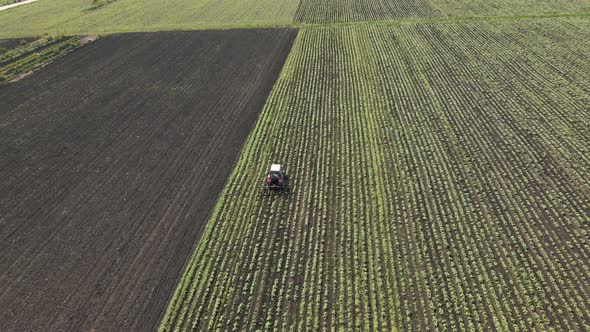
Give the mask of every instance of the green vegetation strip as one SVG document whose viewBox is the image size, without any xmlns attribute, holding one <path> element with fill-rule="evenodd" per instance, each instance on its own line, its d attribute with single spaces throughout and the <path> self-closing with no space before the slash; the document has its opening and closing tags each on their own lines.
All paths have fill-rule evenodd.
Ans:
<svg viewBox="0 0 590 332">
<path fill-rule="evenodd" d="M 590 182 L 590 112 L 590 21 L 572 18 L 547 21 L 488 21 L 386 26 L 370 25 L 302 28 L 281 74 L 219 200 L 161 324 L 160 331 L 195 330 L 395 330 L 590 330 L 589 258 Z M 274 162 L 286 163 L 294 190 L 292 198 L 264 197 L 258 191 L 268 165 Z"/>
<path fill-rule="evenodd" d="M 53 60 L 57 57 L 66 53 L 80 46 L 78 41 L 80 37 L 75 36 L 73 37 L 66 37 L 54 38 L 50 37 L 42 38 L 31 43 L 26 43 L 16 48 L 1 54 L 0 55 L 0 83 L 5 83 L 18 78 L 44 65 Z"/>
<path fill-rule="evenodd" d="M 239 1 L 225 0 L 212 1 L 206 0 L 168 0 L 164 2 L 159 0 L 118 0 L 93 10 L 91 1 L 68 0 L 52 1 L 39 1 L 39 2 L 19 8 L 11 9 L 0 13 L 0 38 L 8 38 L 40 35 L 47 33 L 54 35 L 74 35 L 101 34 L 115 32 L 171 30 L 184 30 L 212 28 L 219 26 L 243 26 L 291 25 L 299 0 L 243 0 Z"/>
<path fill-rule="evenodd" d="M 590 16 L 590 0 L 569 1 L 563 0 L 502 0 L 491 2 L 484 0 L 469 1 L 441 0 L 394 1 L 372 0 L 357 1 L 347 0 L 332 1 L 316 0 L 242 0 L 238 1 L 222 0 L 171 0 L 164 2 L 157 0 L 84 0 L 66 0 L 54 1 L 48 0 L 0 12 L 0 38 L 12 38 L 47 34 L 54 35 L 78 35 L 171 30 L 201 30 L 276 27 L 297 27 L 313 24 L 325 25 L 354 22 L 403 22 L 502 18 L 508 19 L 579 15 Z"/>
</svg>

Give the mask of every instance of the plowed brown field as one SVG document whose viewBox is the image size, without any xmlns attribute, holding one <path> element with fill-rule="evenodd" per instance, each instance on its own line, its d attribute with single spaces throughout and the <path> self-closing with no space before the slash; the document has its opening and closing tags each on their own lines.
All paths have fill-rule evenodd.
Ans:
<svg viewBox="0 0 590 332">
<path fill-rule="evenodd" d="M 142 330 L 155 328 L 221 188 L 224 184 L 243 142 L 253 125 L 282 66 L 296 33 L 293 29 L 276 29 L 115 35 L 101 39 L 61 59 L 34 75 L 0 90 L 0 309 L 0 330 Z"/>
</svg>

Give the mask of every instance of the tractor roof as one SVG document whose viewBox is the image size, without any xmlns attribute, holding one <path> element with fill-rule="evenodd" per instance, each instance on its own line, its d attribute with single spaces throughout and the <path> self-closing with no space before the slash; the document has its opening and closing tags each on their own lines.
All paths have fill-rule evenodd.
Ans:
<svg viewBox="0 0 590 332">
<path fill-rule="evenodd" d="M 279 164 L 272 164 L 270 168 L 270 171 L 273 172 L 277 172 L 281 171 L 281 165 Z"/>
</svg>

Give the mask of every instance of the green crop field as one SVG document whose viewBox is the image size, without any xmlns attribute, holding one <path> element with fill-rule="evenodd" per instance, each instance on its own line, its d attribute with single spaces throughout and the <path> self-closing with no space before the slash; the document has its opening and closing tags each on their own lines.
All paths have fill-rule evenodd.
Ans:
<svg viewBox="0 0 590 332">
<path fill-rule="evenodd" d="M 232 104 L 231 114 L 260 114 L 252 131 L 241 126 L 242 139 L 229 142 L 239 155 L 229 176 L 217 177 L 219 188 L 186 184 L 180 177 L 217 166 L 207 161 L 178 159 L 165 173 L 180 174 L 178 183 L 166 183 L 183 194 L 182 209 L 174 210 L 175 195 L 117 189 L 112 209 L 123 209 L 128 201 L 157 202 L 171 213 L 152 213 L 162 225 L 183 225 L 167 242 L 143 233 L 124 233 L 137 247 L 121 248 L 111 243 L 96 282 L 70 290 L 55 287 L 64 297 L 14 298 L 29 309 L 74 298 L 63 291 L 91 294 L 82 308 L 61 307 L 41 331 L 57 327 L 106 326 L 114 330 L 136 326 L 176 331 L 590 331 L 590 0 L 43 0 L 0 12 L 0 36 L 1 42 L 0 87 L 26 87 L 33 74 L 14 84 L 13 78 L 44 68 L 50 55 L 59 55 L 60 71 L 35 86 L 48 87 L 61 75 L 84 76 L 70 66 L 71 56 L 59 50 L 95 50 L 88 68 L 104 53 L 107 61 L 114 51 L 122 62 L 102 64 L 115 72 L 130 66 L 146 76 L 142 85 L 117 88 L 121 81 L 102 77 L 87 99 L 108 88 L 124 106 L 113 115 L 143 114 L 153 100 L 180 93 L 175 86 L 182 81 L 182 93 L 195 98 L 178 106 L 174 98 L 144 114 L 158 119 L 182 107 L 183 131 L 177 135 L 207 139 L 217 128 L 196 116 L 203 112 L 219 124 L 231 119 L 215 111 Z M 117 42 L 95 51 L 117 32 L 220 29 L 212 32 L 173 32 L 194 39 L 195 47 L 187 47 L 183 39 L 154 39 L 153 44 Z M 235 77 L 257 77 L 272 65 L 275 70 L 264 79 L 264 92 L 252 96 L 253 109 L 246 108 L 243 94 L 222 94 L 225 85 L 209 85 L 209 77 L 240 87 Z M 175 257 L 148 255 L 181 273 L 128 272 L 116 256 L 121 249 L 130 260 L 134 249 L 146 254 L 162 251 Z M 37 167 L 23 169 L 44 175 L 44 164 L 72 149 L 66 142 L 48 146 L 48 161 L 40 159 L 9 137 L 6 150 L 24 165 L 35 160 Z M 261 188 L 271 163 L 285 163 L 293 190 L 291 196 L 263 195 Z M 121 161 L 129 155 L 160 162 L 144 150 L 115 150 L 103 162 L 143 187 L 142 173 Z M 281 46 L 273 57 L 255 44 L 264 62 L 246 62 L 254 44 L 238 33 L 252 27 L 289 29 L 256 29 L 243 36 L 272 38 L 264 47 Z M 3 223 L 22 224 L 0 214 L 0 236 L 13 255 L 33 270 L 33 260 L 10 245 L 21 241 L 12 234 L 1 234 Z M 95 233 L 102 234 L 102 226 L 144 224 L 131 213 L 92 224 Z M 27 325 L 14 310 L 0 312 L 0 328 Z M 59 229 L 45 240 L 56 250 L 50 262 L 58 262 L 63 255 Z M 18 46 L 20 38 L 44 35 L 55 44 L 45 47 L 32 43 Z M 115 295 L 116 285 L 140 275 L 147 281 Z M 157 135 L 146 135 L 145 144 L 165 151 L 175 143 L 159 144 Z M 48 97 L 59 106 L 80 99 L 66 94 Z M 82 115 L 63 112 L 64 133 Z M 99 40 L 86 46 L 78 45 L 80 35 L 99 34 Z M 128 102 L 125 91 L 159 93 Z M 10 167 L 5 167 L 6 188 L 18 188 Z M 210 190 L 206 206 L 188 196 Z M 20 90 L 5 96 L 7 101 L 36 94 Z M 36 278 L 30 290 L 42 285 L 50 295 L 53 285 Z M 93 106 L 100 118 L 108 99 L 104 97 Z M 5 301 L 8 292 L 0 286 L 0 307 L 15 307 Z M 210 34 L 210 45 L 198 42 L 198 33 Z M 109 316 L 119 308 L 131 308 L 127 315 Z M 71 230 L 70 243 L 78 242 L 79 229 Z M 208 220 L 180 212 L 195 209 Z M 26 295 L 14 277 L 9 286 Z M 161 302 L 136 300 L 144 293 Z M 42 123 L 24 137 L 44 131 Z M 90 198 L 78 206 L 83 211 L 93 202 Z M 86 198 L 85 185 L 72 182 Z M 76 163 L 75 173 L 91 166 Z M 67 221 L 69 210 L 64 210 L 59 220 Z M 97 132 L 105 123 L 91 122 Z M 44 240 L 43 228 L 32 229 Z M 0 207 L 15 212 L 10 202 Z M 17 115 L 18 108 L 0 111 Z M 131 41 L 141 34 L 123 35 Z M 37 181 L 25 189 L 35 192 Z M 10 279 L 10 263 L 3 278 Z M 187 153 L 201 148 L 186 146 Z M 104 197 L 112 197 L 104 185 Z M 103 234 L 114 234 L 114 226 Z"/>
<path fill-rule="evenodd" d="M 299 0 L 241 0 L 237 2 L 226 0 L 207 1 L 203 0 L 166 0 L 164 6 L 162 1 L 150 0 L 118 0 L 91 11 L 91 0 L 41 0 L 36 3 L 0 12 L 0 38 L 9 38 L 39 35 L 44 33 L 57 34 L 83 34 L 134 31 L 151 31 L 185 29 L 199 29 L 236 26 L 288 25 L 292 23 Z"/>
<path fill-rule="evenodd" d="M 590 112 L 590 21 L 583 18 L 543 21 L 442 23 L 301 29 L 284 68 L 226 186 L 161 325 L 161 331 L 178 330 L 394 330 L 590 330 L 589 260 L 590 161 Z M 286 163 L 295 191 L 291 198 L 261 197 L 257 188 L 268 164 L 277 161 Z"/>
<path fill-rule="evenodd" d="M 473 17 L 479 17 L 549 15 L 590 15 L 590 0 L 501 0 L 492 2 L 485 0 L 406 0 L 402 1 L 380 0 L 362 0 L 358 1 L 344 0 L 330 1 L 318 0 L 168 0 L 164 2 L 159 0 L 126 0 L 104 1 L 93 4 L 93 0 L 41 0 L 32 4 L 0 12 L 0 38 L 11 38 L 27 36 L 37 36 L 47 33 L 54 35 L 65 34 L 101 34 L 115 32 L 234 28 L 278 26 L 298 26 L 302 24 L 320 24 L 336 22 L 375 21 L 403 19 L 447 19 Z"/>
<path fill-rule="evenodd" d="M 380 0 L 338 0 L 334 1 L 316 0 L 301 0 L 296 17 L 297 22 L 318 23 L 389 20 L 419 18 L 425 19 L 432 18 L 496 17 L 501 16 L 544 15 L 571 13 L 585 13 L 590 14 L 590 1 L 584 0 L 579 1 L 561 0 L 556 1 L 540 0 L 501 0 L 497 1 L 479 0 L 472 1 L 464 0 L 408 0 L 402 1 Z"/>
</svg>

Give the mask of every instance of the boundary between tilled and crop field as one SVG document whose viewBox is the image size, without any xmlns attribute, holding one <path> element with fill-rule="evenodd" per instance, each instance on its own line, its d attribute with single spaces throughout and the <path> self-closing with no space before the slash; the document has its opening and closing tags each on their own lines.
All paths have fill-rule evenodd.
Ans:
<svg viewBox="0 0 590 332">
<path fill-rule="evenodd" d="M 235 169 L 237 164 L 242 156 L 242 152 L 248 141 L 255 127 L 259 122 L 262 109 L 258 114 L 250 129 L 249 133 L 241 143 L 238 153 L 235 155 L 230 168 L 230 175 L 226 178 L 222 187 L 217 193 L 214 203 L 207 216 L 204 220 L 207 220 L 200 225 L 197 237 L 194 241 L 193 246 L 189 254 L 186 258 L 181 269 L 182 273 L 176 277 L 175 288 L 173 292 L 171 292 L 169 297 L 166 302 L 166 306 L 162 311 L 158 320 L 158 325 L 155 329 L 159 330 L 161 324 L 168 313 L 168 308 L 176 293 L 185 275 L 189 268 L 201 239 L 204 233 L 205 228 L 213 215 L 218 206 L 219 199 L 224 195 L 224 190 L 228 184 L 231 176 Z M 289 46 L 289 51 L 280 64 L 280 69 L 275 80 L 276 81 L 283 73 L 288 56 L 300 31 L 296 31 Z M 274 87 L 274 82 L 264 99 L 263 105 L 266 104 Z"/>
</svg>

